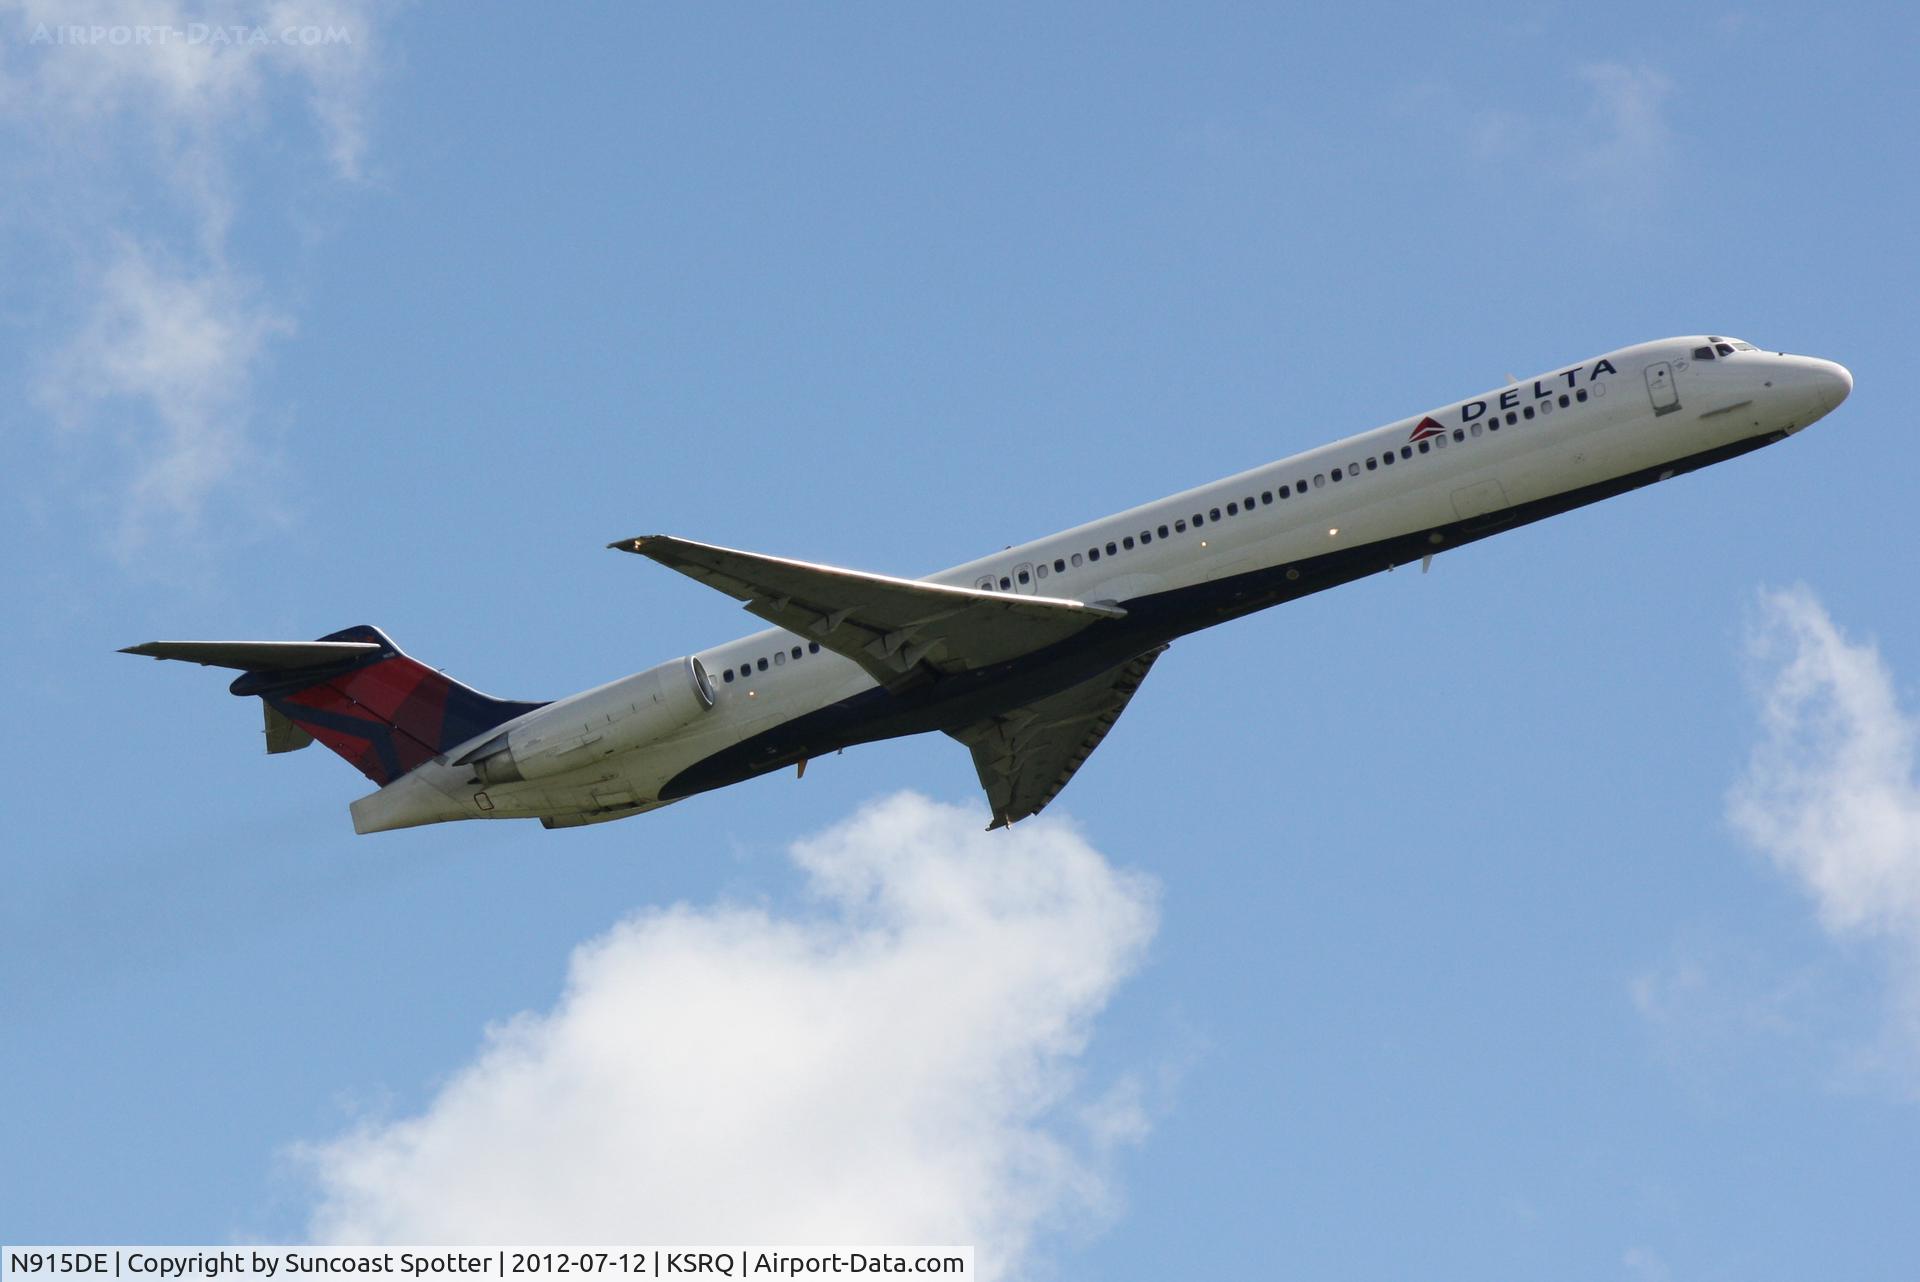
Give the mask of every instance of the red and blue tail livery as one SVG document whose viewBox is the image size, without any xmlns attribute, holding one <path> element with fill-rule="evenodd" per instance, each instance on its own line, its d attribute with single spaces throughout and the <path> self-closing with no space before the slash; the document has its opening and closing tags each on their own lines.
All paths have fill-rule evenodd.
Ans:
<svg viewBox="0 0 1920 1282">
<path fill-rule="evenodd" d="M 244 670 L 229 688 L 234 695 L 260 697 L 268 710 L 270 750 L 285 751 L 316 739 L 381 787 L 464 742 L 545 705 L 491 698 L 407 656 L 378 628 L 363 625 L 336 631 L 314 642 L 153 642 L 124 651 L 152 657 L 180 659 Z M 294 735 L 275 723 L 276 716 L 299 731 Z"/>
</svg>

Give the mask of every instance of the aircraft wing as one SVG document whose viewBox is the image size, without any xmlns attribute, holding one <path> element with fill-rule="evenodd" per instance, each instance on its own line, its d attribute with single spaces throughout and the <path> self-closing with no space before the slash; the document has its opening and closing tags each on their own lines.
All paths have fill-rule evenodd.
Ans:
<svg viewBox="0 0 1920 1282">
<path fill-rule="evenodd" d="M 1007 661 L 1071 636 L 1101 619 L 1124 617 L 1125 611 L 1115 606 L 935 584 L 750 553 L 656 534 L 623 540 L 608 546 L 648 557 L 744 602 L 746 610 L 858 662 L 884 685 L 898 685 L 924 664 L 936 674 L 948 674 Z"/>
<path fill-rule="evenodd" d="M 993 816 L 989 831 L 1038 813 L 1060 792 L 1111 729 L 1165 646 L 1161 646 L 1076 686 L 1012 711 L 947 732 L 970 748 L 981 784 L 987 793 Z"/>
</svg>

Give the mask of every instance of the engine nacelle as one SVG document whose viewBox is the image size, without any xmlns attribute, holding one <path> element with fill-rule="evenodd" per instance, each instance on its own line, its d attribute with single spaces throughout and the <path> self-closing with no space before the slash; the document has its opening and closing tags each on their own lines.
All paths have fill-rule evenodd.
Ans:
<svg viewBox="0 0 1920 1282">
<path fill-rule="evenodd" d="M 606 757 L 641 747 L 687 725 L 716 704 L 713 687 L 702 662 L 690 656 L 556 702 L 529 716 L 526 720 L 461 757 L 460 764 L 471 764 L 481 782 L 496 784 L 535 779 L 580 769 Z"/>
</svg>

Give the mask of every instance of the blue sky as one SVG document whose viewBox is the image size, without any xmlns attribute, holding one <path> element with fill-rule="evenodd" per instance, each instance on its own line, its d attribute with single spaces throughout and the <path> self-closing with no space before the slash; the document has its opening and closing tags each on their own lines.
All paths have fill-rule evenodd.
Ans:
<svg viewBox="0 0 1920 1282">
<path fill-rule="evenodd" d="M 330 3 L 0 7 L 0 314 L 12 767 L 0 944 L 6 1241 L 210 1241 L 466 1231 L 491 1196 L 523 1208 L 529 1237 L 972 1233 L 1004 1275 L 1094 1279 L 1244 1271 L 1315 1277 L 1911 1278 L 1920 1267 L 1920 802 L 1911 759 L 1920 657 L 1907 530 L 1915 449 L 1899 401 L 1915 333 L 1916 17 L 1900 5 L 1348 7 L 611 7 L 549 15 Z M 256 713 L 214 674 L 115 655 L 154 637 L 312 637 L 359 621 L 492 694 L 550 698 L 753 629 L 732 601 L 603 544 L 654 531 L 887 572 L 917 574 L 1615 346 L 1706 330 L 1847 363 L 1858 388 L 1832 419 L 1774 449 L 1178 643 L 1047 819 L 979 845 L 984 812 L 965 751 L 942 737 L 879 745 L 630 821 L 569 833 L 474 823 L 356 839 L 345 811 L 363 781 L 323 753 L 266 759 Z M 35 42 L 42 25 L 257 25 L 262 44 Z M 549 1205 L 513 1181 L 618 1193 Z"/>
</svg>

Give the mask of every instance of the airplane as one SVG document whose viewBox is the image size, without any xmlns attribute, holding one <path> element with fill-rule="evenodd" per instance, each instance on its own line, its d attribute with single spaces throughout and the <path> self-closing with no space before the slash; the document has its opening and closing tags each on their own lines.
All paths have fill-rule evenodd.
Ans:
<svg viewBox="0 0 1920 1282">
<path fill-rule="evenodd" d="M 1725 336 L 1677 337 L 1621 348 L 914 580 L 648 534 L 608 545 L 650 559 L 733 597 L 773 627 L 550 703 L 493 699 L 409 658 L 378 628 L 358 625 L 312 641 L 154 641 L 123 652 L 241 670 L 230 692 L 262 699 L 268 753 L 295 751 L 317 739 L 379 786 L 350 805 L 359 834 L 465 819 L 537 818 L 551 830 L 621 819 L 820 757 L 862 743 L 939 730 L 968 747 L 996 829 L 1043 811 L 1103 740 L 1170 643 L 1197 630 L 1416 561 L 1426 570 L 1437 553 L 1775 444 L 1836 409 L 1852 391 L 1852 374 L 1834 361 L 1767 351 Z"/>
</svg>

